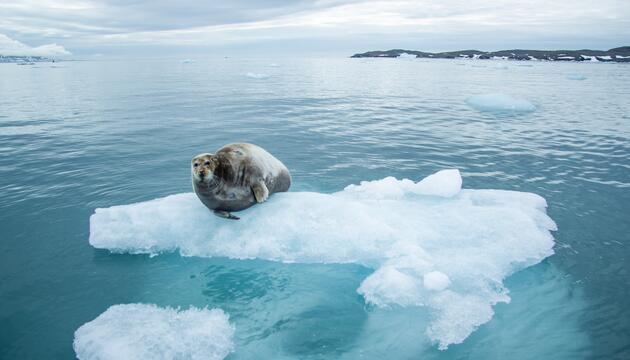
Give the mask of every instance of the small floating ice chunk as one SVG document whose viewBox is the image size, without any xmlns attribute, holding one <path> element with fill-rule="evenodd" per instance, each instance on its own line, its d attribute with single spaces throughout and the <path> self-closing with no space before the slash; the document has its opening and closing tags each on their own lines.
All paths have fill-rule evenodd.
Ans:
<svg viewBox="0 0 630 360">
<path fill-rule="evenodd" d="M 569 74 L 568 76 L 567 74 L 567 79 L 572 80 L 585 80 L 586 78 L 586 76 L 579 74 Z"/>
<path fill-rule="evenodd" d="M 426 273 L 423 277 L 423 283 L 425 288 L 429 290 L 440 291 L 444 290 L 449 286 L 450 282 L 449 277 L 445 274 L 439 271 L 433 271 Z"/>
<path fill-rule="evenodd" d="M 192 63 L 195 61 L 191 59 L 184 59 L 182 60 L 181 61 L 182 64 L 187 64 Z"/>
<path fill-rule="evenodd" d="M 466 101 L 467 104 L 479 111 L 485 112 L 506 113 L 513 113 L 532 112 L 536 110 L 536 107 L 531 103 L 525 99 L 517 98 L 504 94 L 498 93 L 491 93 L 489 94 L 477 95 L 469 97 Z"/>
<path fill-rule="evenodd" d="M 93 360 L 180 359 L 218 360 L 225 358 L 233 349 L 233 337 L 235 329 L 228 321 L 228 317 L 221 309 L 199 309 L 193 307 L 187 310 L 181 310 L 170 308 L 162 308 L 148 304 L 113 305 L 95 319 L 83 325 L 75 331 L 73 347 L 79 360 Z"/>
<path fill-rule="evenodd" d="M 264 79 L 269 78 L 269 75 L 266 74 L 249 72 L 245 74 L 245 76 L 250 78 L 257 79 Z"/>
</svg>

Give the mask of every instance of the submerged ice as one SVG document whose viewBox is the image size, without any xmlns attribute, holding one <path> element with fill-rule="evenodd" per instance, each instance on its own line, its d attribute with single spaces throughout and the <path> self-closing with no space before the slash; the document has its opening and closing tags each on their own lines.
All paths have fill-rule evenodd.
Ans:
<svg viewBox="0 0 630 360">
<path fill-rule="evenodd" d="M 180 311 L 172 308 L 162 308 L 148 304 L 125 304 L 112 306 L 94 320 L 83 325 L 76 331 L 73 346 L 78 358 L 82 360 L 97 359 L 101 360 L 114 359 L 118 360 L 133 359 L 191 359 L 217 360 L 225 358 L 233 349 L 234 327 L 228 322 L 228 317 L 222 310 L 216 309 L 211 310 L 194 308 Z"/>
<path fill-rule="evenodd" d="M 581 74 L 569 74 L 568 76 L 567 74 L 567 79 L 572 80 L 576 80 L 580 81 L 582 80 L 586 80 L 586 76 L 585 76 Z"/>
<path fill-rule="evenodd" d="M 485 112 L 506 113 L 534 112 L 537 108 L 530 102 L 524 99 L 513 97 L 509 95 L 498 93 L 492 93 L 490 94 L 477 95 L 469 97 L 466 101 L 468 105 L 479 111 Z"/>
<path fill-rule="evenodd" d="M 256 258 L 286 262 L 333 263 L 358 263 L 375 270 L 361 284 L 357 290 L 368 303 L 381 307 L 420 306 L 429 310 L 432 319 L 425 332 L 442 349 L 462 341 L 480 325 L 491 320 L 495 303 L 511 301 L 502 281 L 511 274 L 539 262 L 552 254 L 554 242 L 550 232 L 556 225 L 546 214 L 546 202 L 542 197 L 529 193 L 499 190 L 461 190 L 461 176 L 457 170 L 445 170 L 432 175 L 419 182 L 389 178 L 349 186 L 337 193 L 294 192 L 275 194 L 266 203 L 239 213 L 241 221 L 227 221 L 211 214 L 192 193 L 179 194 L 140 203 L 97 209 L 90 219 L 90 245 L 115 252 L 143 254 L 178 251 L 185 256 L 222 256 L 241 259 Z"/>
</svg>

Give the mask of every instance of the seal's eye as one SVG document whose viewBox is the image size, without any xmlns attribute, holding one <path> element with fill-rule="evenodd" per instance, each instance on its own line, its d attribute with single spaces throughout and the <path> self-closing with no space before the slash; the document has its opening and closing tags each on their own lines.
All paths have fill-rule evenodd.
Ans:
<svg viewBox="0 0 630 360">
<path fill-rule="evenodd" d="M 199 164 L 198 163 L 194 163 L 193 166 L 193 167 L 197 168 L 195 167 L 198 167 Z"/>
<path fill-rule="evenodd" d="M 210 164 L 209 160 L 208 162 L 207 160 L 204 164 L 204 165 L 209 166 Z"/>
</svg>

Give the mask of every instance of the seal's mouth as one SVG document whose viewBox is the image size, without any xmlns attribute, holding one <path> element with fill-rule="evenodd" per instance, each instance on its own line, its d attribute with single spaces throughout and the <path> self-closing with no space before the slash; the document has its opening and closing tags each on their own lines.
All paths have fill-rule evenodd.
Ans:
<svg viewBox="0 0 630 360">
<path fill-rule="evenodd" d="M 210 173 L 203 171 L 205 172 L 196 172 L 192 175 L 195 179 L 197 181 L 201 183 L 206 183 L 211 181 L 213 177 L 214 177 L 212 173 Z"/>
</svg>

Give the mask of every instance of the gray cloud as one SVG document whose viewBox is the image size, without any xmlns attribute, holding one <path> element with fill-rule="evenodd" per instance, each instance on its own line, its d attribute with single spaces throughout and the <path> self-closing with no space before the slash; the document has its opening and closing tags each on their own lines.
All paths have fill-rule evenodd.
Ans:
<svg viewBox="0 0 630 360">
<path fill-rule="evenodd" d="M 362 43 L 367 35 L 376 45 L 388 41 L 393 48 L 400 44 L 419 42 L 418 48 L 424 43 L 423 39 L 436 39 L 433 43 L 425 45 L 423 49 L 436 49 L 440 44 L 462 38 L 461 44 L 452 47 L 472 47 L 513 42 L 512 46 L 517 47 L 524 43 L 579 44 L 582 38 L 584 46 L 599 42 L 600 46 L 630 37 L 630 0 L 560 0 L 552 2 L 542 0 L 518 1 L 430 0 L 424 1 L 402 0 L 385 1 L 373 0 L 354 1 L 332 0 L 327 1 L 281 0 L 259 1 L 252 0 L 218 1 L 191 0 L 187 1 L 144 0 L 15 0 L 0 3 L 0 32 L 20 41 L 38 46 L 53 42 L 62 44 L 72 49 L 94 49 L 121 46 L 169 46 L 209 47 L 236 46 L 247 43 L 290 41 L 309 39 L 345 44 L 349 49 L 354 44 Z"/>
<path fill-rule="evenodd" d="M 66 50 L 63 46 L 56 44 L 48 44 L 32 47 L 18 41 L 10 38 L 4 34 L 0 34 L 0 55 L 9 55 L 42 56 L 49 57 L 70 55 L 70 52 Z"/>
</svg>

